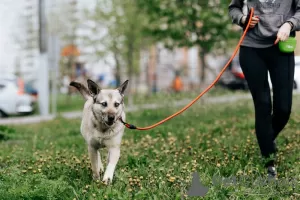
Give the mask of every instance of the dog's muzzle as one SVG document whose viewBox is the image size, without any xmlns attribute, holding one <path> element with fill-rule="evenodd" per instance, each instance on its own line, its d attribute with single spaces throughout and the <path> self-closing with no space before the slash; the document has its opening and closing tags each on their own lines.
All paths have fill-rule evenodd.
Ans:
<svg viewBox="0 0 300 200">
<path fill-rule="evenodd" d="M 107 120 L 105 120 L 105 117 L 102 117 L 102 121 L 108 126 L 111 126 L 117 122 L 120 118 L 121 117 L 117 117 L 114 115 L 107 115 Z"/>
<path fill-rule="evenodd" d="M 108 115 L 107 120 L 108 118 L 107 123 L 107 124 L 111 126 L 112 125 L 115 123 L 115 116 L 113 115 Z"/>
</svg>

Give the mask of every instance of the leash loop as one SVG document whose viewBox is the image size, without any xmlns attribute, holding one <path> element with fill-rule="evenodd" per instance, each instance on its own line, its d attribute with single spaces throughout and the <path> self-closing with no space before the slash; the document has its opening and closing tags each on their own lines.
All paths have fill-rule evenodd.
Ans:
<svg viewBox="0 0 300 200">
<path fill-rule="evenodd" d="M 242 43 L 249 28 L 251 20 L 250 20 L 253 16 L 254 12 L 254 8 L 251 8 L 250 11 L 250 15 L 247 16 L 247 19 L 249 16 L 249 19 L 242 35 L 232 55 L 221 71 L 218 75 L 216 79 L 202 92 L 193 100 L 188 104 L 180 110 L 166 118 L 152 125 L 145 127 L 137 127 L 134 125 L 124 122 L 122 118 L 120 118 L 120 120 L 126 127 L 130 129 L 141 130 L 148 130 L 154 128 L 163 123 L 171 119 L 180 114 L 190 107 L 199 99 L 213 87 L 217 82 L 228 67 L 236 55 Z"/>
</svg>

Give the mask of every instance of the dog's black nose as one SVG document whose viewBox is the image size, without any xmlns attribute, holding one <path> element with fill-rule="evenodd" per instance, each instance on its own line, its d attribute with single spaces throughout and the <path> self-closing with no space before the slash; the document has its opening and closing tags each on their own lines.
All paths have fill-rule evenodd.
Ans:
<svg viewBox="0 0 300 200">
<path fill-rule="evenodd" d="M 114 121 L 115 117 L 114 115 L 108 115 L 108 121 Z"/>
</svg>

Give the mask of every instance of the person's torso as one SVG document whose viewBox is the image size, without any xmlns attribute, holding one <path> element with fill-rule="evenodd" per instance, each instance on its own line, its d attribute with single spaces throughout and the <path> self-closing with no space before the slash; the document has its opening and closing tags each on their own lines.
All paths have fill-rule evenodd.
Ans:
<svg viewBox="0 0 300 200">
<path fill-rule="evenodd" d="M 176 77 L 174 81 L 174 88 L 177 90 L 181 90 L 183 86 L 182 83 L 181 79 L 178 77 Z"/>
<path fill-rule="evenodd" d="M 272 45 L 276 39 L 278 31 L 282 24 L 283 24 L 291 17 L 295 14 L 295 10 L 296 8 L 294 4 L 294 0 L 247 0 L 247 4 L 249 8 L 254 7 L 254 16 L 259 16 L 259 22 L 254 28 L 250 28 L 244 41 L 243 45 L 247 46 L 258 47 L 268 47 Z"/>
</svg>

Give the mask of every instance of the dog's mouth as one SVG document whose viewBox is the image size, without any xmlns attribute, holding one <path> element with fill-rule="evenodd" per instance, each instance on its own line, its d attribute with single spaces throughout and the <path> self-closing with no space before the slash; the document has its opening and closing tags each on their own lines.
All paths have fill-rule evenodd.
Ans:
<svg viewBox="0 0 300 200">
<path fill-rule="evenodd" d="M 106 124 L 110 126 L 114 124 L 114 121 L 107 121 Z"/>
<path fill-rule="evenodd" d="M 107 126 L 111 126 L 115 124 L 117 122 L 118 118 L 114 115 L 110 115 L 105 117 L 103 114 L 101 118 L 102 118 L 102 123 L 103 123 Z"/>
</svg>

